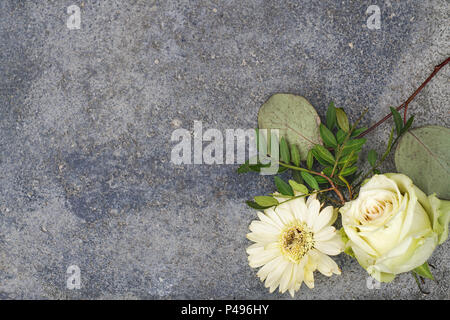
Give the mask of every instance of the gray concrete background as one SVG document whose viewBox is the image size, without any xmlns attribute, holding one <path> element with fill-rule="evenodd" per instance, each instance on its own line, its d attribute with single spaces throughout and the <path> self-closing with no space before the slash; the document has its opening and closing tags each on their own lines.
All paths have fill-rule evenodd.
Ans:
<svg viewBox="0 0 450 320">
<path fill-rule="evenodd" d="M 245 248 L 250 244 L 244 237 L 255 214 L 243 204 L 254 195 L 272 192 L 272 178 L 235 174 L 236 165 L 174 165 L 170 163 L 171 133 L 177 126 L 192 130 L 193 120 L 202 120 L 204 128 L 255 128 L 258 108 L 274 92 L 289 92 L 306 96 L 323 117 L 328 101 L 333 100 L 355 119 L 366 106 L 370 110 L 363 122 L 367 125 L 384 116 L 390 105 L 398 105 L 407 98 L 439 62 L 450 54 L 449 1 L 202 1 L 27 1 L 3 0 L 0 6 L 0 298 L 91 299 L 142 299 L 208 298 L 288 299 L 289 295 L 269 294 L 247 263 Z M 316 289 L 302 288 L 295 299 L 449 299 L 449 241 L 437 249 L 431 258 L 438 283 L 426 282 L 430 295 L 421 295 L 411 274 L 404 274 L 377 290 L 366 289 L 366 272 L 344 254 L 336 258 L 343 271 L 342 275 L 329 278 L 316 273 Z M 415 126 L 430 124 L 450 125 L 448 84 L 450 71 L 448 65 L 423 91 L 409 108 L 417 118 Z M 367 30 L 365 9 L 372 4 L 380 5 L 382 18 L 381 30 Z M 81 268 L 82 289 L 66 290 L 66 268 L 76 264 Z M 66 28 L 67 8 L 71 3 L 81 6 L 81 31 Z M 369 138 L 382 149 L 387 139 L 389 126 L 384 124 Z M 392 160 L 383 169 L 393 170 Z"/>
</svg>

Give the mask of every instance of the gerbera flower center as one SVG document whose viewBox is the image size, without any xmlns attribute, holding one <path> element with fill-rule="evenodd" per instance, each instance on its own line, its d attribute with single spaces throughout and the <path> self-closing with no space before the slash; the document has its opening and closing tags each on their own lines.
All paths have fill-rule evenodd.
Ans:
<svg viewBox="0 0 450 320">
<path fill-rule="evenodd" d="M 289 228 L 282 233 L 281 240 L 281 250 L 284 256 L 290 260 L 295 263 L 299 263 L 302 258 L 309 250 L 313 248 L 314 244 L 313 239 L 313 233 L 307 230 L 304 225 L 296 225 Z"/>
</svg>

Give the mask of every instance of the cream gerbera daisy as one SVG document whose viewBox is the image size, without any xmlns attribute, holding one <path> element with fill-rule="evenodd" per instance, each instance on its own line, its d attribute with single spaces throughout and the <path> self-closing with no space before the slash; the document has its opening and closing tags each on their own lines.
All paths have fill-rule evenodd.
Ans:
<svg viewBox="0 0 450 320">
<path fill-rule="evenodd" d="M 288 290 L 292 297 L 300 288 L 303 281 L 310 288 L 314 288 L 314 280 L 313 273 L 316 269 L 326 276 L 341 273 L 339 266 L 327 255 L 336 255 L 342 252 L 344 245 L 340 236 L 332 225 L 337 217 L 337 212 L 330 205 L 322 210 L 319 202 L 313 194 L 307 201 L 302 197 L 282 203 L 274 208 L 266 209 L 264 213 L 258 212 L 259 219 L 252 222 L 249 227 L 251 233 L 247 234 L 247 238 L 256 243 L 247 248 L 249 264 L 252 268 L 262 267 L 257 274 L 261 281 L 265 281 L 265 285 L 272 293 L 278 286 L 280 292 L 284 293 Z M 279 199 L 280 202 L 287 199 Z"/>
</svg>

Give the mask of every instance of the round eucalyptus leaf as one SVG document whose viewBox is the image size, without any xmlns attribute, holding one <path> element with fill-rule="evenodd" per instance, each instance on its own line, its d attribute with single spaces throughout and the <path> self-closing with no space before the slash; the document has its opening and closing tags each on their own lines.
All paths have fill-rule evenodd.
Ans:
<svg viewBox="0 0 450 320">
<path fill-rule="evenodd" d="M 306 159 L 308 151 L 316 144 L 322 144 L 319 129 L 320 119 L 315 109 L 304 97 L 291 94 L 283 94 L 279 93 L 271 96 L 261 107 L 258 114 L 258 124 L 260 129 L 279 129 L 280 139 L 284 136 L 290 145 L 294 144 L 298 147 L 302 161 Z"/>
<path fill-rule="evenodd" d="M 426 126 L 408 131 L 400 140 L 395 153 L 395 164 L 398 172 L 402 173 L 410 177 L 419 188 L 428 195 L 434 193 L 441 199 L 450 199 L 450 129 L 439 126 Z"/>
</svg>

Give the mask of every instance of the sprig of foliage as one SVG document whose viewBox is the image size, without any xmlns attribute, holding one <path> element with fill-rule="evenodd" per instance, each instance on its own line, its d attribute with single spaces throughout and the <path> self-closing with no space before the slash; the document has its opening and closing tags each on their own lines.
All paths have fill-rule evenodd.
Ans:
<svg viewBox="0 0 450 320">
<path fill-rule="evenodd" d="M 381 165 L 386 159 L 392 150 L 395 145 L 399 140 L 410 128 L 414 120 L 414 115 L 410 117 L 407 121 L 403 121 L 400 114 L 396 109 L 391 107 L 390 109 L 393 116 L 395 126 L 391 130 L 386 149 L 381 158 L 379 160 L 377 154 L 375 150 L 370 150 L 368 154 L 368 161 L 371 167 L 371 168 L 355 185 L 355 187 L 359 187 L 370 175 L 375 174 L 379 174 L 380 172 L 378 169 Z M 396 136 L 394 140 L 394 130 Z"/>
<path fill-rule="evenodd" d="M 279 194 L 254 197 L 254 201 L 246 202 L 251 208 L 260 209 L 278 205 L 279 201 L 273 197 L 282 197 L 288 199 L 296 198 L 295 191 L 307 194 L 333 192 L 341 205 L 353 196 L 352 184 L 358 176 L 358 168 L 356 164 L 359 159 L 359 155 L 366 141 L 365 137 L 358 140 L 357 136 L 367 128 L 356 128 L 365 112 L 361 116 L 352 126 L 343 108 L 336 108 L 332 101 L 328 107 L 325 124 L 320 124 L 319 130 L 323 144 L 315 144 L 309 151 L 305 159 L 301 159 L 299 150 L 295 144 L 290 145 L 284 137 L 280 137 L 279 150 L 280 159 L 278 163 L 280 168 L 278 174 L 287 170 L 291 171 L 293 180 L 288 183 L 278 176 L 273 177 Z M 263 166 L 269 166 L 261 163 L 251 165 L 247 162 L 239 167 L 238 172 L 243 173 L 251 171 L 260 171 Z"/>
</svg>

